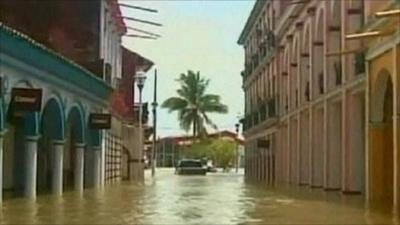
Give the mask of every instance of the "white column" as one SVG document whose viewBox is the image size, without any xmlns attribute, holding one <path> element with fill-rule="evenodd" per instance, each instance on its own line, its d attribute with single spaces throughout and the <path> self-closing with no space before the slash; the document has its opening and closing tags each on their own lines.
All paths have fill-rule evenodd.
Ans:
<svg viewBox="0 0 400 225">
<path fill-rule="evenodd" d="M 75 159 L 74 178 L 74 189 L 79 192 L 82 192 L 84 187 L 83 180 L 84 182 L 84 144 L 75 144 L 74 148 L 75 154 Z"/>
<path fill-rule="evenodd" d="M 3 179 L 3 175 L 2 177 L 3 173 L 3 134 L 1 131 L 0 136 L 0 204 L 2 201 L 2 197 L 3 181 L 2 183 Z"/>
<path fill-rule="evenodd" d="M 101 171 L 100 172 L 101 162 L 101 148 L 99 147 L 94 147 L 91 149 L 93 152 L 93 158 L 94 156 L 93 163 L 93 183 L 95 188 L 96 188 L 100 187 Z"/>
<path fill-rule="evenodd" d="M 38 142 L 39 136 L 26 136 L 25 139 L 25 154 L 26 158 L 25 163 L 26 163 L 25 168 L 25 173 L 24 192 L 24 196 L 31 199 L 36 199 L 36 192 L 37 170 L 37 152 Z"/>
<path fill-rule="evenodd" d="M 52 172 L 52 193 L 56 195 L 62 195 L 63 189 L 63 161 L 64 145 L 64 141 L 63 141 L 55 140 L 57 141 L 53 141 L 53 149 L 54 155 L 53 153 Z"/>
</svg>

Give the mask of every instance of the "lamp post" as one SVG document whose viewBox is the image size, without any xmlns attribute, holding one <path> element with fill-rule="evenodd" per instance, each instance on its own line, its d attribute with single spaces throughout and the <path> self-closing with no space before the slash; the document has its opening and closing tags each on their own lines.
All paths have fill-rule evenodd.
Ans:
<svg viewBox="0 0 400 225">
<path fill-rule="evenodd" d="M 154 83 L 154 94 L 152 106 L 153 118 L 153 142 L 151 168 L 151 173 L 154 178 L 156 165 L 157 155 L 156 143 L 157 127 L 157 105 L 158 107 L 157 98 L 157 70 L 155 70 Z"/>
<path fill-rule="evenodd" d="M 238 173 L 239 163 L 240 162 L 239 159 L 239 144 L 237 139 L 236 141 L 236 173 Z M 240 125 L 241 124 L 237 123 L 235 125 L 236 134 L 236 138 L 238 138 L 239 134 L 239 127 Z"/>
<path fill-rule="evenodd" d="M 138 176 L 137 178 L 141 177 L 139 174 L 139 170 L 143 169 L 142 168 L 142 162 L 143 158 L 142 154 L 143 150 L 143 134 L 142 119 L 143 113 L 142 100 L 142 91 L 145 83 L 146 77 L 144 72 L 142 71 L 137 71 L 135 78 L 135 81 L 137 86 L 139 90 L 139 137 L 139 144 L 140 148 L 138 150 L 138 168 L 137 172 Z"/>
</svg>

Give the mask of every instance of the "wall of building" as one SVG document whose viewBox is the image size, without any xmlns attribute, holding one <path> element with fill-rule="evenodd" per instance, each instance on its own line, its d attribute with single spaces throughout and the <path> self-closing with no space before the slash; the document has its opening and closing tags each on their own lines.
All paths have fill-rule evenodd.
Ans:
<svg viewBox="0 0 400 225">
<path fill-rule="evenodd" d="M 363 15 L 362 1 L 312 1 L 304 3 L 291 4 L 283 6 L 274 1 L 258 1 L 258 10 L 254 10 L 239 41 L 245 48 L 245 62 L 246 72 L 252 56 L 261 53 L 264 47 L 268 48 L 266 57 L 257 58 L 258 64 L 248 72 L 244 74 L 243 83 L 246 100 L 245 110 L 248 116 L 262 106 L 261 100 L 268 92 L 277 97 L 278 122 L 273 124 L 273 117 L 253 123 L 244 133 L 246 140 L 246 153 L 251 154 L 247 159 L 249 172 L 246 176 L 258 178 L 261 174 L 254 174 L 254 166 L 259 167 L 255 171 L 269 167 L 265 161 L 251 161 L 254 154 L 261 150 L 253 144 L 254 140 L 265 138 L 263 133 L 270 133 L 277 128 L 277 140 L 273 150 L 276 154 L 275 174 L 279 184 L 299 184 L 329 190 L 339 190 L 346 193 L 365 193 L 365 163 L 360 159 L 365 156 L 365 91 L 365 67 L 363 63 L 363 51 L 357 49 L 362 46 L 359 40 L 346 40 L 345 35 L 356 31 L 361 27 Z M 262 42 L 264 33 L 272 29 L 274 36 L 274 46 Z M 273 16 L 273 11 L 278 14 L 277 19 L 271 24 L 270 20 Z M 259 21 L 266 21 L 263 26 L 258 25 Z M 353 50 L 345 55 L 339 52 Z M 258 112 L 260 118 L 262 113 Z"/>
</svg>

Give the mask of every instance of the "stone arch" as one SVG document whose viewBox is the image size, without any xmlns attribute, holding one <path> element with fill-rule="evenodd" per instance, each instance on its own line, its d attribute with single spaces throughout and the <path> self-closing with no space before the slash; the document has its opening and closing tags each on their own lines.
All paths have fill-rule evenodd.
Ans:
<svg viewBox="0 0 400 225">
<path fill-rule="evenodd" d="M 51 138 L 55 140 L 64 140 L 64 131 L 65 123 L 64 108 L 62 105 L 61 101 L 56 97 L 50 97 L 44 105 L 41 115 L 41 131 L 43 135 L 44 129 L 48 128 L 51 129 L 49 133 L 50 137 Z M 46 121 L 49 120 L 48 127 L 43 127 L 46 126 Z"/>
<path fill-rule="evenodd" d="M 324 51 L 324 32 L 325 24 L 324 11 L 321 7 L 317 13 L 315 24 L 313 43 L 313 95 L 316 96 L 322 94 L 324 91 L 324 70 L 323 72 L 325 58 Z"/>
<path fill-rule="evenodd" d="M 319 8 L 316 14 L 315 26 L 314 33 L 314 40 L 317 41 L 323 41 L 323 37 L 324 33 L 323 30 L 325 29 L 319 30 L 320 28 L 324 28 L 325 19 L 324 14 L 325 13 L 323 8 Z"/>
<path fill-rule="evenodd" d="M 341 7 L 342 1 L 331 1 L 330 4 L 330 13 L 331 17 L 330 19 L 331 23 L 329 23 L 336 26 L 340 26 L 341 24 L 342 17 L 341 16 Z"/>
<path fill-rule="evenodd" d="M 284 51 L 282 63 L 283 72 L 283 86 L 282 84 L 283 90 L 283 111 L 286 112 L 289 110 L 289 95 L 288 91 L 289 91 L 288 87 L 289 83 L 289 79 L 290 67 L 289 68 L 290 62 L 290 49 L 288 44 L 287 44 Z"/>
<path fill-rule="evenodd" d="M 67 116 L 65 128 L 65 143 L 63 163 L 63 190 L 69 190 L 73 188 L 76 190 L 81 190 L 83 187 L 83 176 L 84 154 L 83 150 L 85 145 L 85 128 L 84 111 L 79 103 L 74 103 L 69 109 Z"/>
<path fill-rule="evenodd" d="M 310 84 L 311 86 L 310 79 L 310 43 L 311 39 L 310 32 L 310 25 L 308 22 L 305 26 L 304 32 L 303 32 L 302 36 L 300 60 L 300 80 L 301 88 L 300 86 L 301 94 L 299 94 L 303 97 L 299 98 L 303 101 L 309 101 L 311 96 L 310 89 Z"/>
<path fill-rule="evenodd" d="M 62 183 L 60 183 L 60 178 L 62 182 L 62 167 L 60 172 L 59 166 L 63 159 L 62 154 L 64 142 L 64 123 L 65 125 L 63 106 L 59 98 L 55 94 L 45 102 L 41 115 L 40 127 L 41 137 L 38 144 L 39 147 L 37 157 L 37 189 L 39 194 L 48 193 L 50 190 L 56 193 L 62 192 Z"/>
<path fill-rule="evenodd" d="M 306 23 L 305 24 L 304 29 L 302 35 L 302 41 L 301 43 L 302 53 L 307 53 L 309 52 L 310 34 L 310 23 L 308 22 Z"/>
<path fill-rule="evenodd" d="M 73 135 L 74 135 L 74 140 L 78 143 L 85 143 L 85 126 L 84 111 L 80 105 L 81 104 L 76 104 L 70 108 L 68 113 L 67 122 L 70 123 Z"/>
<path fill-rule="evenodd" d="M 340 51 L 341 47 L 341 11 L 342 1 L 332 1 L 329 6 L 329 10 L 328 27 L 327 31 L 329 35 L 326 37 L 330 40 L 327 41 L 327 52 L 335 52 Z M 331 89 L 338 85 L 342 84 L 342 64 L 340 55 L 331 56 L 327 57 L 327 66 L 328 88 Z"/>
<path fill-rule="evenodd" d="M 294 38 L 292 49 L 291 62 L 290 66 L 291 74 L 290 81 L 291 79 L 291 95 L 292 101 L 291 103 L 294 108 L 297 108 L 299 104 L 298 93 L 299 95 L 299 75 L 298 68 L 300 63 L 299 59 L 300 51 L 299 47 L 300 45 L 300 39 L 298 33 Z"/>
<path fill-rule="evenodd" d="M 373 80 L 370 99 L 369 132 L 369 145 L 368 149 L 369 159 L 369 188 L 370 200 L 381 202 L 393 202 L 394 190 L 394 157 L 393 106 L 394 96 L 393 92 L 394 88 L 390 72 L 386 69 L 382 69 L 377 73 L 377 77 Z"/>
<path fill-rule="evenodd" d="M 385 114 L 384 108 L 386 93 L 388 89 L 390 86 L 388 85 L 393 85 L 393 84 L 389 70 L 385 69 L 382 69 L 378 74 L 377 78 L 375 80 L 375 84 L 372 88 L 371 102 L 370 115 L 370 121 L 373 122 L 384 122 L 384 112 Z"/>
</svg>

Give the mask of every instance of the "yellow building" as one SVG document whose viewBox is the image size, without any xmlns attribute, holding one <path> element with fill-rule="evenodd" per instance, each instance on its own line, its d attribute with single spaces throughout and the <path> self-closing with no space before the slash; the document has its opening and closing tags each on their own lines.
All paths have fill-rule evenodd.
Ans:
<svg viewBox="0 0 400 225">
<path fill-rule="evenodd" d="M 394 206 L 400 206 L 400 127 L 399 123 L 400 105 L 400 5 L 400 1 L 396 0 L 370 0 L 365 2 L 366 25 L 358 37 L 363 39 L 365 46 L 367 46 L 366 62 L 367 72 L 367 116 L 366 121 L 368 125 L 366 145 L 367 147 L 367 198 L 372 201 L 381 200 L 385 202 L 393 202 Z"/>
</svg>

